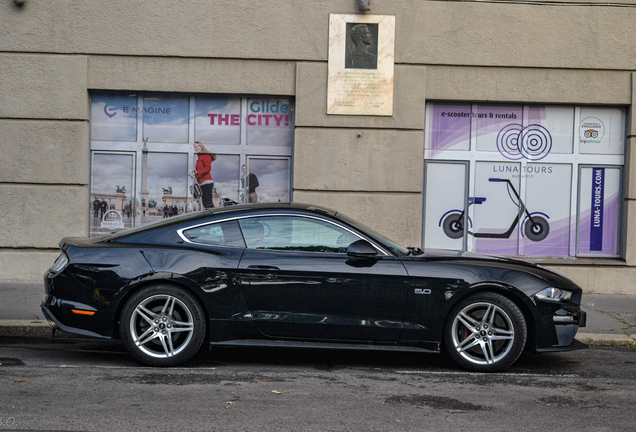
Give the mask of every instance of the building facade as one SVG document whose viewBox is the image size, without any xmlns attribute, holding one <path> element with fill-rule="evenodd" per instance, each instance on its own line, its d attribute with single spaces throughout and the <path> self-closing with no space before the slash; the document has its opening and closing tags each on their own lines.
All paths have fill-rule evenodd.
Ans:
<svg viewBox="0 0 636 432">
<path fill-rule="evenodd" d="M 131 2 L 58 0 L 54 2 L 0 2 L 0 202 L 0 280 L 37 281 L 58 255 L 61 237 L 95 235 L 142 224 L 177 213 L 199 210 L 202 203 L 193 196 L 199 156 L 193 144 L 198 141 L 217 158 L 212 162 L 213 204 L 249 201 L 252 192 L 258 202 L 310 202 L 339 210 L 405 245 L 446 248 L 516 256 L 548 266 L 572 278 L 588 292 L 636 294 L 636 168 L 632 168 L 636 58 L 636 2 L 528 2 L 372 1 L 370 12 L 359 12 L 357 0 L 294 2 L 274 0 L 260 5 L 246 1 Z M 330 17 L 334 14 L 394 17 L 392 108 L 391 115 L 328 114 Z M 250 174 L 257 176 L 258 187 L 249 189 Z"/>
</svg>

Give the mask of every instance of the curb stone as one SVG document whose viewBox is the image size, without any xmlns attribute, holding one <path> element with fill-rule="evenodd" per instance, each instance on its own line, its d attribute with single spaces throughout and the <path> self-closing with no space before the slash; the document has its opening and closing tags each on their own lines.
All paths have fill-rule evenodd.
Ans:
<svg viewBox="0 0 636 432">
<path fill-rule="evenodd" d="M 11 337 L 34 338 L 53 338 L 52 326 L 45 320 L 0 320 L 0 337 Z M 55 335 L 58 337 L 62 337 L 66 338 L 71 337 L 80 337 L 80 336 L 67 333 L 60 330 L 56 330 Z"/>
<path fill-rule="evenodd" d="M 583 343 L 593 346 L 625 346 L 632 347 L 636 346 L 636 333 L 629 336 L 622 334 L 607 334 L 599 333 L 577 332 L 576 339 Z"/>
</svg>

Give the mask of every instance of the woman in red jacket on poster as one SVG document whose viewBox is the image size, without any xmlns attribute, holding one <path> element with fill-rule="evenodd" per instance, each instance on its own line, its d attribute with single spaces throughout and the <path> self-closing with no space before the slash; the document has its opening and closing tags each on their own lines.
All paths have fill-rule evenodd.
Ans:
<svg viewBox="0 0 636 432">
<path fill-rule="evenodd" d="M 194 144 L 194 149 L 197 154 L 198 159 L 195 168 L 195 174 L 197 183 L 200 184 L 202 196 L 202 204 L 204 208 L 214 208 L 213 197 L 213 191 L 214 183 L 211 174 L 211 163 L 216 159 L 216 155 L 208 151 L 202 143 L 197 140 Z"/>
</svg>

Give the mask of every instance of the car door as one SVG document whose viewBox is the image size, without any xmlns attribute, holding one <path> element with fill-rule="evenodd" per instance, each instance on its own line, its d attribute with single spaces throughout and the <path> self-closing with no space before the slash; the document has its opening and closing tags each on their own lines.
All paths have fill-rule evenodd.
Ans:
<svg viewBox="0 0 636 432">
<path fill-rule="evenodd" d="M 402 263 L 386 252 L 379 251 L 378 256 L 371 258 L 357 258 L 346 255 L 348 245 L 361 239 L 360 235 L 347 227 L 330 220 L 312 216 L 286 215 L 273 215 L 238 220 L 247 246 L 239 265 L 240 283 L 248 306 L 257 327 L 263 334 L 274 337 L 312 339 L 391 342 L 397 340 L 401 329 L 406 299 L 406 271 Z"/>
<path fill-rule="evenodd" d="M 242 296 L 237 275 L 239 262 L 245 248 L 244 242 L 238 223 L 234 220 L 203 223 L 178 230 L 178 234 L 184 242 L 191 247 L 180 250 L 178 254 L 173 250 L 168 250 L 167 257 L 175 257 L 165 269 L 183 275 L 194 282 L 202 289 L 204 302 L 211 320 L 229 320 L 238 313 L 247 312 Z M 243 321 L 234 323 L 234 325 L 243 325 Z M 211 332 L 212 339 L 218 335 Z"/>
</svg>

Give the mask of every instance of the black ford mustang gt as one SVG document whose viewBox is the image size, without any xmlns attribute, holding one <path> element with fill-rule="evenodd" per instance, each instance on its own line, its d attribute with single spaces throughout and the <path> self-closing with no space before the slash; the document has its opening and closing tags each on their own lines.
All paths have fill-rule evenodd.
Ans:
<svg viewBox="0 0 636 432">
<path fill-rule="evenodd" d="M 186 215 L 99 238 L 64 238 L 61 243 L 62 253 L 45 276 L 44 314 L 55 326 L 67 332 L 103 338 L 121 338 L 132 355 L 143 363 L 156 366 L 180 365 L 194 355 L 206 339 L 213 345 L 237 345 L 399 350 L 433 352 L 445 349 L 460 366 L 473 371 L 499 371 L 513 364 L 524 350 L 538 352 L 571 350 L 585 346 L 574 339 L 577 329 L 585 325 L 585 313 L 580 310 L 582 289 L 570 280 L 541 267 L 513 259 L 450 251 L 404 248 L 339 213 L 319 207 L 297 204 L 229 206 Z"/>
</svg>

